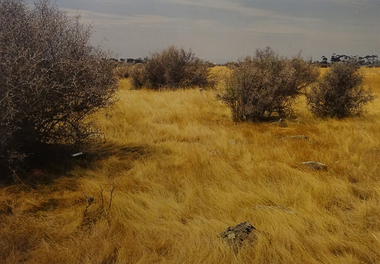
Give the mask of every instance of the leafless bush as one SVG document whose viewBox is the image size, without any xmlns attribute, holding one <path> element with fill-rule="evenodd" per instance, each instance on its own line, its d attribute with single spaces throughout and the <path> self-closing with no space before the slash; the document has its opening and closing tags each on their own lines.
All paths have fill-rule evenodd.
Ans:
<svg viewBox="0 0 380 264">
<path fill-rule="evenodd" d="M 186 51 L 172 46 L 162 51 L 152 54 L 145 64 L 135 68 L 135 69 L 131 74 L 135 87 L 140 89 L 143 85 L 151 89 L 159 89 L 163 87 L 174 88 L 197 86 L 203 87 L 212 84 L 207 80 L 209 68 L 206 63 L 196 57 L 192 51 Z"/>
<path fill-rule="evenodd" d="M 231 74 L 226 80 L 226 84 L 225 91 L 217 97 L 230 106 L 235 121 L 262 121 L 275 116 L 284 117 L 293 113 L 291 106 L 295 99 L 304 88 L 314 82 L 318 76 L 318 69 L 312 65 L 310 61 L 305 61 L 299 56 L 289 59 L 280 57 L 268 46 L 265 50 L 257 50 L 255 57 L 247 57 L 237 65 L 233 66 Z"/>
<path fill-rule="evenodd" d="M 117 78 L 126 78 L 130 77 L 130 73 L 132 66 L 118 66 L 114 69 L 114 73 Z"/>
<path fill-rule="evenodd" d="M 113 95 L 117 88 L 112 66 L 105 53 L 89 44 L 91 33 L 90 28 L 83 26 L 79 21 L 79 17 L 70 18 L 47 0 L 42 0 L 35 3 L 33 7 L 29 7 L 21 0 L 0 0 L 0 150 L 0 166 L 5 167 L 12 167 L 11 163 L 19 161 L 28 154 L 26 150 L 30 146 L 37 143 L 51 144 L 53 143 L 78 144 L 82 143 L 96 133 L 88 119 L 89 115 L 101 108 L 107 107 L 114 102 Z"/>
<path fill-rule="evenodd" d="M 133 67 L 130 71 L 130 77 L 132 78 L 132 82 L 134 87 L 139 88 L 143 87 L 146 83 L 146 78 L 145 69 L 144 65 L 140 63 L 133 66 Z"/>
<path fill-rule="evenodd" d="M 375 96 L 368 90 L 363 87 L 363 75 L 359 72 L 360 66 L 355 62 L 348 62 L 346 63 L 340 62 L 338 63 L 334 63 L 321 79 L 316 84 L 311 87 L 310 91 L 307 95 L 307 102 L 311 112 L 320 117 L 333 117 L 342 118 L 354 115 L 360 114 L 364 105 L 374 100 Z"/>
</svg>

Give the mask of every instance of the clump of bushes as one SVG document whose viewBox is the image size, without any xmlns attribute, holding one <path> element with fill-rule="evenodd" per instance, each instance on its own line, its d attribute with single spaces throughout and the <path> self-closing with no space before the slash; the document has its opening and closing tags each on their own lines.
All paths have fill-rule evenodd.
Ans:
<svg viewBox="0 0 380 264">
<path fill-rule="evenodd" d="M 80 144 L 99 133 L 91 125 L 89 115 L 102 108 L 108 107 L 115 101 L 114 94 L 117 88 L 117 83 L 113 71 L 114 67 L 105 53 L 89 44 L 91 33 L 90 28 L 83 26 L 79 21 L 79 17 L 70 18 L 47 0 L 38 1 L 31 8 L 23 0 L 0 0 L 0 141 L 0 179 L 4 179 L 6 175 L 4 171 L 8 172 L 17 170 L 25 157 L 35 154 L 38 149 L 34 146 L 42 144 Z"/>
<path fill-rule="evenodd" d="M 307 102 L 311 112 L 320 117 L 331 117 L 342 118 L 359 114 L 361 113 L 364 105 L 374 100 L 375 96 L 368 90 L 363 87 L 363 75 L 359 72 L 360 66 L 355 62 L 339 62 L 333 64 L 321 79 L 313 85 L 311 87 L 310 91 L 307 95 Z"/>
<path fill-rule="evenodd" d="M 285 117 L 293 114 L 292 105 L 295 99 L 305 87 L 316 81 L 319 74 L 318 69 L 312 65 L 310 61 L 305 61 L 299 56 L 290 59 L 281 57 L 269 47 L 263 50 L 256 50 L 255 57 L 247 57 L 236 65 L 231 66 L 232 70 L 231 74 L 226 80 L 225 90 L 218 95 L 219 99 L 230 106 L 234 121 L 264 121 L 274 117 Z"/>
<path fill-rule="evenodd" d="M 191 50 L 187 51 L 172 46 L 162 51 L 152 54 L 147 60 L 145 64 L 136 65 L 130 73 L 135 87 L 140 88 L 144 86 L 150 89 L 156 90 L 162 88 L 175 88 L 199 86 L 200 87 L 213 85 L 208 79 L 209 66 L 204 61 L 196 57 L 195 55 Z"/>
</svg>

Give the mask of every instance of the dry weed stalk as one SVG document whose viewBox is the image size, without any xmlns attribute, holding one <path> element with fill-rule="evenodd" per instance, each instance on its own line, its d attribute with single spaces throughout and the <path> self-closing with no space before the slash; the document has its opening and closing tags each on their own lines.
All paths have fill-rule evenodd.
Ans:
<svg viewBox="0 0 380 264">
<path fill-rule="evenodd" d="M 102 187 L 103 186 L 98 187 L 100 188 L 99 192 L 100 196 L 100 212 L 104 212 L 104 192 L 105 188 L 109 185 L 110 186 L 109 193 L 110 198 L 108 206 L 108 212 L 110 211 L 113 199 L 115 197 L 115 193 L 114 192 L 115 188 L 113 183 L 109 184 L 108 184 Z M 83 191 L 83 195 L 86 197 L 87 201 L 86 208 L 85 207 L 84 215 L 88 214 L 87 213 L 88 208 L 93 204 L 96 203 L 95 198 L 94 196 L 90 195 L 86 195 Z"/>
<path fill-rule="evenodd" d="M 83 191 L 83 195 L 86 197 L 87 201 L 86 207 L 84 213 L 85 216 L 87 213 L 88 208 L 94 203 L 96 203 L 94 196 L 87 196 Z"/>
</svg>

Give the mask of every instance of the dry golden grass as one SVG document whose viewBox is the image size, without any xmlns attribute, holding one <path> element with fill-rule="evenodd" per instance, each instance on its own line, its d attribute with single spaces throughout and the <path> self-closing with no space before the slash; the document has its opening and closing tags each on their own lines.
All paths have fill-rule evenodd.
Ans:
<svg viewBox="0 0 380 264">
<path fill-rule="evenodd" d="M 212 90 L 199 91 L 195 89 L 158 92 L 146 90 L 131 90 L 129 80 L 120 80 L 119 103 L 111 109 L 96 115 L 97 124 L 109 140 L 104 145 L 94 146 L 90 151 L 104 157 L 84 167 L 80 165 L 64 175 L 49 175 L 56 180 L 35 186 L 12 185 L 0 188 L 0 263 L 270 263 L 380 263 L 380 99 L 367 106 L 364 116 L 339 120 L 314 118 L 306 109 L 305 100 L 300 99 L 296 107 L 297 119 L 287 122 L 288 127 L 281 127 L 275 124 L 232 123 L 228 107 L 215 100 Z M 257 243 L 245 245 L 236 255 L 217 236 L 228 227 L 248 220 L 259 231 Z M 376 94 L 380 94 L 380 69 L 364 69 L 367 85 L 371 86 Z M 328 171 L 313 171 L 297 166 L 301 162 L 310 160 L 319 161 L 328 165 Z M 95 196 L 95 202 L 85 213 L 86 201 L 84 194 Z M 284 138 L 293 135 L 307 135 L 307 140 Z M 111 204 L 109 188 L 115 187 Z M 100 188 L 104 188 L 103 195 L 103 211 Z"/>
</svg>

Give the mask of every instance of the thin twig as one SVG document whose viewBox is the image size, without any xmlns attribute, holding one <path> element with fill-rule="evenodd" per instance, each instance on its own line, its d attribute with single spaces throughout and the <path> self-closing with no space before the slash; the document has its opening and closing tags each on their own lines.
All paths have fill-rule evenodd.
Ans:
<svg viewBox="0 0 380 264">
<path fill-rule="evenodd" d="M 104 190 L 101 186 L 100 188 L 100 192 L 99 190 L 101 197 L 101 208 L 103 211 L 104 206 L 103 191 Z"/>
<path fill-rule="evenodd" d="M 109 210 L 110 212 L 113 197 L 115 196 L 114 191 L 114 186 L 115 185 L 111 184 L 112 188 L 108 191 L 110 191 L 110 199 L 109 206 Z"/>
</svg>

